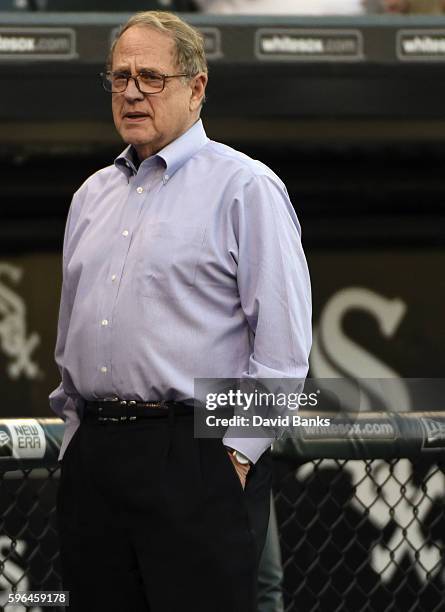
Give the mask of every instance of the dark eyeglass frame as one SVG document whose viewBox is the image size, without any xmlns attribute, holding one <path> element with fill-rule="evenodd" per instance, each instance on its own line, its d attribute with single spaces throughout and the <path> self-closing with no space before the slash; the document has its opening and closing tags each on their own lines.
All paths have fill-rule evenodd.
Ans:
<svg viewBox="0 0 445 612">
<path fill-rule="evenodd" d="M 158 73 L 151 71 L 141 71 L 134 76 L 130 74 L 128 74 L 110 71 L 102 72 L 98 75 L 101 79 L 103 89 L 108 93 L 124 93 L 127 89 L 129 80 L 133 79 L 138 90 L 138 91 L 144 95 L 155 95 L 162 92 L 165 87 L 166 80 L 170 78 L 183 77 L 188 77 L 190 78 L 195 76 L 185 73 L 171 75 Z M 141 89 L 138 78 L 142 75 L 146 75 L 151 74 L 162 78 L 162 87 L 160 90 L 153 92 L 146 92 Z M 126 78 L 126 83 L 123 89 L 118 91 L 114 91 L 106 88 L 106 83 L 109 82 L 108 75 L 121 74 L 122 78 Z"/>
</svg>

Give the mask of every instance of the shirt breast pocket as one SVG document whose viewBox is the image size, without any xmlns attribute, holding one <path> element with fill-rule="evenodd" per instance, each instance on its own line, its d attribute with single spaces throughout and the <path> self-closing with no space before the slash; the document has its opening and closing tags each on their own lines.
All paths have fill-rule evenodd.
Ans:
<svg viewBox="0 0 445 612">
<path fill-rule="evenodd" d="M 179 223 L 174 227 L 170 222 L 157 222 L 148 224 L 143 228 L 137 274 L 138 280 L 138 289 L 141 296 L 153 299 L 167 298 L 171 300 L 183 300 L 188 296 L 194 286 L 198 265 L 202 254 L 205 237 L 205 228 Z"/>
</svg>

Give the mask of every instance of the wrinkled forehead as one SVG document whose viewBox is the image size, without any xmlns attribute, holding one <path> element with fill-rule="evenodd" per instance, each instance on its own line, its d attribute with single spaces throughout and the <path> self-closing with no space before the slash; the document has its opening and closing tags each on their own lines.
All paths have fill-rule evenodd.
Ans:
<svg viewBox="0 0 445 612">
<path fill-rule="evenodd" d="M 118 40 L 114 49 L 112 61 L 112 68 L 115 69 L 135 67 L 136 68 L 147 68 L 156 69 L 166 73 L 176 68 L 176 47 L 173 37 L 168 33 L 161 32 L 149 26 L 133 26 L 124 32 Z"/>
</svg>

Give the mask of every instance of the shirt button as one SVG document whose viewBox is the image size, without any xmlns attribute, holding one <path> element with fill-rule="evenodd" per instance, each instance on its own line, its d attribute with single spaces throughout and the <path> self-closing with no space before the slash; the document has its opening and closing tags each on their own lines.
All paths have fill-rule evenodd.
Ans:
<svg viewBox="0 0 445 612">
<path fill-rule="evenodd" d="M 140 186 L 138 187 L 137 187 L 136 191 L 138 192 L 136 193 L 142 194 L 144 190 L 144 188 Z"/>
<path fill-rule="evenodd" d="M 111 281 L 113 282 L 115 281 L 117 277 L 116 278 L 116 274 L 113 274 L 111 277 Z"/>
<path fill-rule="evenodd" d="M 123 236 L 126 237 L 129 235 L 129 231 L 128 230 L 124 230 L 122 233 Z"/>
<path fill-rule="evenodd" d="M 169 179 L 170 178 L 168 174 L 167 174 L 165 175 L 164 176 L 164 183 L 166 183 Z"/>
<path fill-rule="evenodd" d="M 101 323 L 102 326 L 106 326 L 108 325 L 108 321 L 107 319 L 103 319 Z"/>
<path fill-rule="evenodd" d="M 107 373 L 107 368 L 106 366 L 102 366 L 101 368 L 101 372 L 103 373 Z"/>
</svg>

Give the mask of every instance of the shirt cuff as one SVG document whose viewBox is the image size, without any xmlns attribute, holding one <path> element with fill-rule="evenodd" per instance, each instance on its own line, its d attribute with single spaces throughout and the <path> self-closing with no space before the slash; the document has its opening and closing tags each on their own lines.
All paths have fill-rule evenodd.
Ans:
<svg viewBox="0 0 445 612">
<path fill-rule="evenodd" d="M 246 456 L 252 464 L 255 464 L 261 456 L 272 444 L 277 438 L 237 438 L 225 436 L 223 439 L 223 444 L 230 447 Z"/>
</svg>

